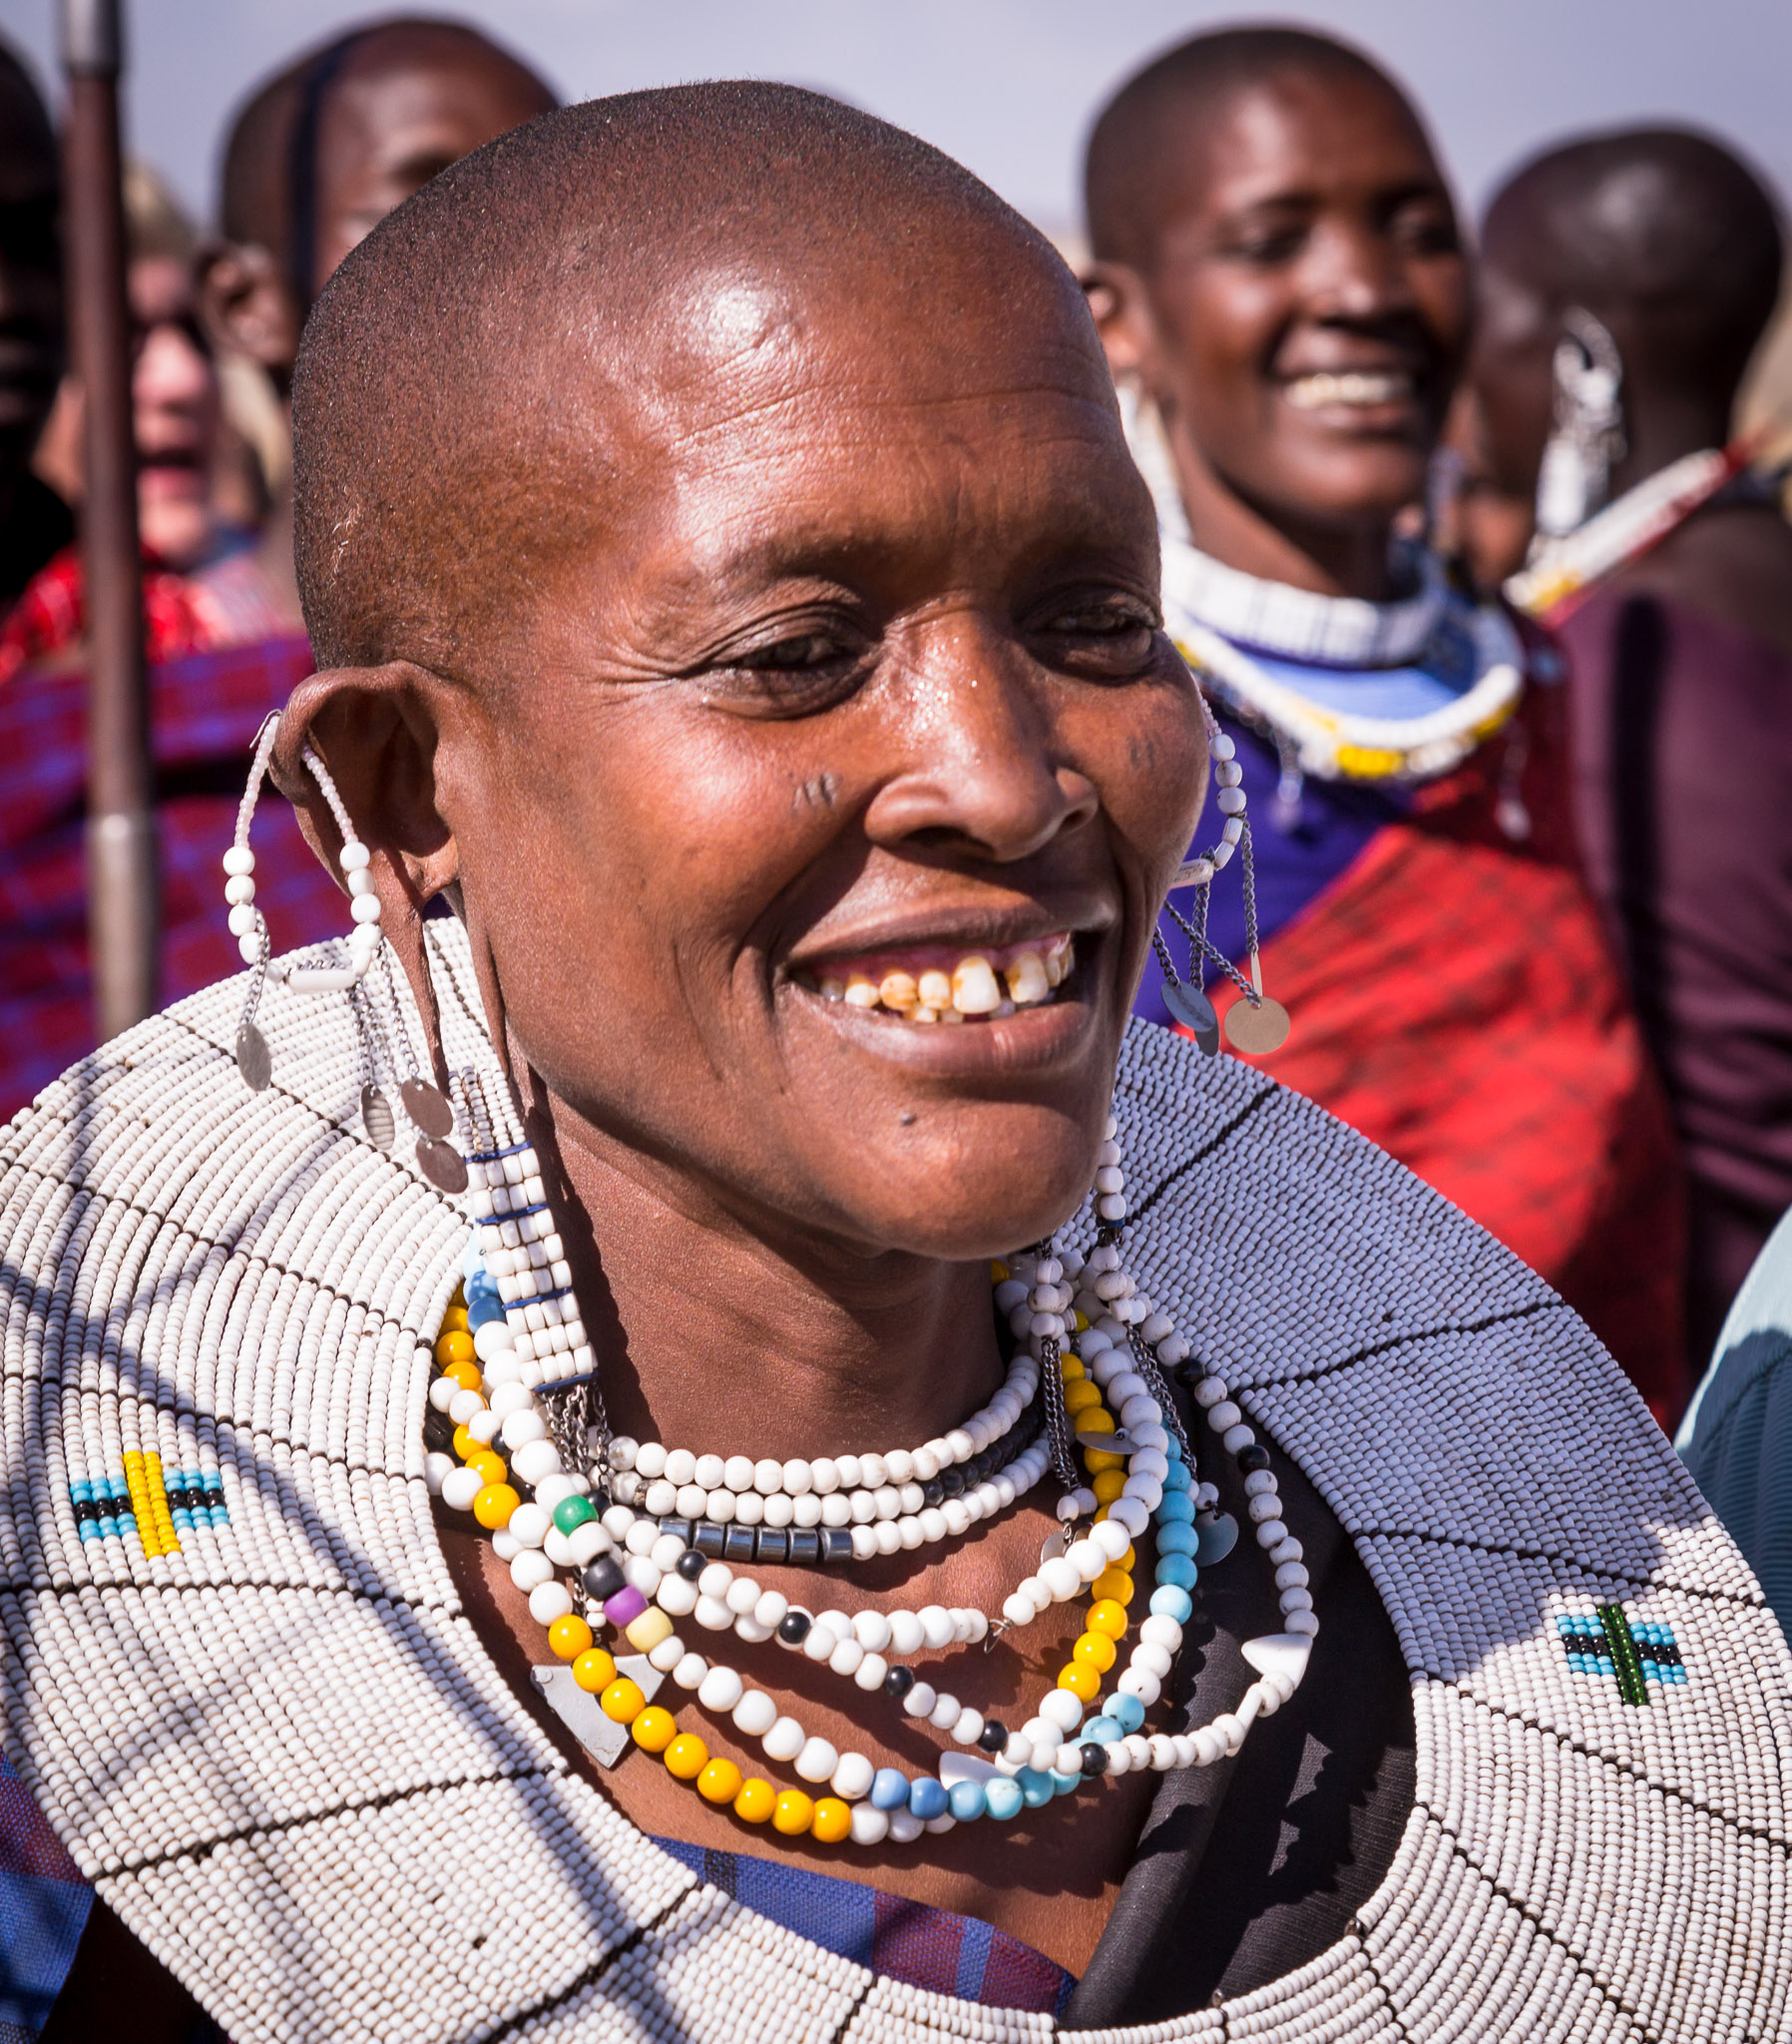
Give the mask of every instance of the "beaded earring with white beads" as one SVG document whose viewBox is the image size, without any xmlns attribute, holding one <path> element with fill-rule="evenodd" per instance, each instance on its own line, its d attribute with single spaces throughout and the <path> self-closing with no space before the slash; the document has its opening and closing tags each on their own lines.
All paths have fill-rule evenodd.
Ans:
<svg viewBox="0 0 1792 2044">
<path fill-rule="evenodd" d="M 1241 997 L 1225 1014 L 1224 1035 L 1234 1049 L 1260 1055 L 1278 1049 L 1290 1033 L 1286 1007 L 1264 994 L 1258 933 L 1251 838 L 1246 814 L 1247 802 L 1234 741 L 1220 730 L 1203 693 L 1199 695 L 1222 820 L 1220 836 L 1207 850 L 1183 862 L 1171 884 L 1170 894 L 1187 885 L 1194 890 L 1187 914 L 1166 896 L 1164 910 L 1189 943 L 1188 978 L 1179 977 L 1162 933 L 1154 927 L 1151 940 L 1163 975 L 1162 998 L 1170 1014 L 1189 1031 L 1199 1048 L 1210 1056 L 1218 1050 L 1222 1025 L 1203 985 L 1205 965 L 1212 964 L 1237 987 Z M 1211 941 L 1206 931 L 1211 888 L 1216 874 L 1236 852 L 1241 854 L 1247 972 L 1241 972 Z"/>
<path fill-rule="evenodd" d="M 255 968 L 234 1043 L 237 1062 L 245 1082 L 255 1091 L 265 1089 L 271 1078 L 271 1056 L 255 1019 L 265 981 L 273 977 L 298 994 L 350 991 L 363 979 L 381 945 L 380 903 L 370 872 L 370 853 L 356 836 L 348 812 L 323 762 L 308 744 L 300 756 L 325 797 L 343 840 L 338 860 L 348 885 L 353 926 L 349 938 L 350 962 L 345 966 L 295 966 L 271 960 L 267 925 L 255 904 L 254 855 L 248 840 L 256 802 L 280 727 L 278 714 L 266 720 L 259 734 L 247 784 L 238 809 L 232 843 L 223 856 L 229 927 L 245 963 Z"/>
</svg>

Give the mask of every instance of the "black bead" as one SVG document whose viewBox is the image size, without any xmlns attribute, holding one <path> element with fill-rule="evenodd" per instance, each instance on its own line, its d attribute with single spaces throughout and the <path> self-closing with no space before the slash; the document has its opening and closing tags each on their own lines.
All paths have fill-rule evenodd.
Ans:
<svg viewBox="0 0 1792 2044">
<path fill-rule="evenodd" d="M 675 1564 L 676 1573 L 685 1580 L 693 1582 L 700 1576 L 708 1565 L 708 1558 L 693 1547 L 688 1547 L 678 1558 Z"/>
<path fill-rule="evenodd" d="M 617 1594 L 626 1586 L 626 1579 L 620 1566 L 613 1555 L 602 1555 L 585 1568 L 583 1579 L 588 1594 L 600 1603 Z"/>
<path fill-rule="evenodd" d="M 793 1527 L 789 1531 L 789 1558 L 792 1565 L 817 1566 L 820 1560 L 820 1543 L 817 1530 Z"/>
<path fill-rule="evenodd" d="M 916 1677 L 911 1669 L 899 1665 L 891 1667 L 885 1677 L 882 1685 L 884 1692 L 894 1700 L 900 1701 L 908 1695 L 915 1685 Z"/>
<path fill-rule="evenodd" d="M 947 1499 L 962 1497 L 965 1487 L 965 1477 L 963 1471 L 955 1466 L 942 1472 L 941 1481 Z"/>
<path fill-rule="evenodd" d="M 999 1755 L 1006 1747 L 1010 1736 L 1006 1727 L 994 1719 L 986 1720 L 977 1740 L 977 1745 L 984 1751 L 992 1755 Z"/>
<path fill-rule="evenodd" d="M 944 1487 L 939 1479 L 935 1477 L 922 1485 L 925 1506 L 936 1508 L 943 1503 L 946 1495 Z"/>
<path fill-rule="evenodd" d="M 1239 1450 L 1235 1458 L 1238 1468 L 1247 1475 L 1270 1467 L 1270 1456 L 1268 1451 L 1261 1443 L 1253 1442 Z"/>
<path fill-rule="evenodd" d="M 1108 1761 L 1105 1746 L 1092 1742 L 1081 1746 L 1081 1769 L 1084 1777 L 1095 1778 L 1107 1773 Z"/>
<path fill-rule="evenodd" d="M 788 1560 L 788 1541 L 785 1529 L 760 1526 L 755 1531 L 756 1537 L 754 1559 L 759 1562 L 778 1564 Z"/>
<path fill-rule="evenodd" d="M 780 1643 L 790 1647 L 799 1647 L 809 1634 L 812 1621 L 808 1613 L 793 1607 L 786 1613 L 777 1626 L 777 1637 Z"/>
<path fill-rule="evenodd" d="M 659 1519 L 660 1533 L 673 1536 L 688 1546 L 692 1538 L 695 1522 L 687 1517 L 670 1516 Z"/>
<path fill-rule="evenodd" d="M 754 1533 L 752 1528 L 731 1524 L 726 1529 L 723 1551 L 723 1561 L 745 1564 L 752 1562 L 755 1555 Z"/>
<path fill-rule="evenodd" d="M 727 1528 L 717 1522 L 701 1521 L 694 1528 L 691 1544 L 708 1559 L 721 1559 L 723 1552 Z"/>
<path fill-rule="evenodd" d="M 596 1488 L 590 1494 L 590 1501 L 597 1516 L 601 1519 L 604 1513 L 611 1509 L 614 1500 L 609 1492 L 601 1488 Z"/>
<path fill-rule="evenodd" d="M 820 1528 L 821 1546 L 821 1560 L 824 1565 L 838 1565 L 850 1562 L 853 1558 L 853 1546 L 850 1532 L 843 1528 Z"/>
<path fill-rule="evenodd" d="M 1191 1388 L 1206 1375 L 1206 1366 L 1198 1357 L 1191 1355 L 1175 1365 L 1172 1374 L 1178 1383 Z"/>
</svg>

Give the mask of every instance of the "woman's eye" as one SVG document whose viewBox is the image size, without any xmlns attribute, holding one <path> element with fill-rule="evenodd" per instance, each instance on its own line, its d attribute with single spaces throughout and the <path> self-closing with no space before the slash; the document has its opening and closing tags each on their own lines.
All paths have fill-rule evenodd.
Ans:
<svg viewBox="0 0 1792 2044">
<path fill-rule="evenodd" d="M 1070 605 L 1050 613 L 1035 630 L 1048 641 L 1052 663 L 1076 673 L 1103 677 L 1129 676 L 1138 672 L 1150 657 L 1158 621 L 1146 607 L 1133 600 L 1095 599 Z"/>
<path fill-rule="evenodd" d="M 833 634 L 812 632 L 786 638 L 737 657 L 729 665 L 757 672 L 803 672 L 850 658 L 854 650 Z"/>
<path fill-rule="evenodd" d="M 755 716 L 798 717 L 816 713 L 844 700 L 860 685 L 865 668 L 866 642 L 855 634 L 830 627 L 788 631 L 779 638 L 718 658 L 704 677 L 704 700 L 712 706 Z"/>
</svg>

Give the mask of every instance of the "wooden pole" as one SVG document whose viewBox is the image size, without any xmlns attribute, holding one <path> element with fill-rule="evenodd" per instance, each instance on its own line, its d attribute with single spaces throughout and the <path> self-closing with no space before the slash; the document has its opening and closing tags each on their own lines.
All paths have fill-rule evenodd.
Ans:
<svg viewBox="0 0 1792 2044">
<path fill-rule="evenodd" d="M 143 629 L 132 397 L 132 345 L 128 304 L 118 90 L 122 67 L 121 0 L 60 0 L 67 88 L 66 211 L 73 360 L 85 398 L 85 495 L 81 520 L 89 654 L 87 719 L 89 935 L 97 1031 L 104 1042 L 156 1008 L 159 923 L 157 829 Z"/>
</svg>

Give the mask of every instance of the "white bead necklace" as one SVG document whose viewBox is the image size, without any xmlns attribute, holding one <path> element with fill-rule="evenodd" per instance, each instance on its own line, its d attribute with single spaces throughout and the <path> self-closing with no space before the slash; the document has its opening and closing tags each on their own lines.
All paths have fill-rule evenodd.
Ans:
<svg viewBox="0 0 1792 2044">
<path fill-rule="evenodd" d="M 430 1401 L 478 1442 L 503 1442 L 513 1478 L 534 1497 L 515 1504 L 493 1541 L 543 1626 L 599 1610 L 626 1645 L 806 1783 L 827 1785 L 848 1809 L 854 1843 L 904 1842 L 977 1814 L 1011 1815 L 1100 1775 L 1206 1765 L 1239 1747 L 1253 1719 L 1277 1709 L 1300 1681 L 1315 1623 L 1300 1546 L 1283 1525 L 1269 1459 L 1217 1375 L 1201 1378 L 1194 1396 L 1225 1451 L 1242 1458 L 1255 1540 L 1274 1566 L 1285 1631 L 1244 1647 L 1258 1677 L 1237 1706 L 1194 1732 L 1145 1738 L 1138 1728 L 1172 1670 L 1190 1600 L 1159 1560 L 1160 1586 L 1109 1704 L 1095 1710 L 1061 1684 L 1019 1732 L 1009 1732 L 886 1656 L 981 1643 L 992 1628 L 982 1611 L 931 1606 L 916 1612 L 808 1612 L 660 1525 L 650 1503 L 588 1505 L 593 1477 L 569 1472 L 536 1391 L 587 1387 L 596 1374 L 578 1317 L 538 1320 L 547 1297 L 572 1295 L 558 1238 L 538 1231 L 547 1210 L 539 1162 L 527 1142 L 496 1140 L 483 1087 L 469 1073 L 462 1080 L 475 1144 L 468 1166 L 477 1215 L 469 1291 L 481 1391 L 437 1378 Z M 1000 1628 L 1021 1627 L 1098 1581 L 1178 1497 L 1189 1516 L 1217 1494 L 1194 1485 L 1159 1368 L 1183 1361 L 1188 1346 L 1122 1270 L 1113 1238 L 1124 1216 L 1123 1175 L 1111 1121 L 1095 1198 L 1103 1238 L 1085 1264 L 1074 1254 L 1017 1254 L 996 1297 L 1025 1341 L 999 1394 L 964 1426 L 915 1452 L 770 1463 L 748 1464 L 756 1497 L 814 1498 L 818 1464 L 828 1497 L 840 1496 L 841 1466 L 885 1475 L 964 1464 L 1017 1422 L 1042 1382 L 1057 1384 L 1065 1342 L 1117 1407 L 1120 1427 L 1108 1434 L 1127 1473 L 1104 1520 L 1020 1583 L 1004 1603 Z M 882 1690 L 908 1715 L 991 1757 L 977 1770 L 945 1760 L 941 1779 L 910 1780 L 810 1734 L 732 1668 L 686 1646 L 673 1622 L 684 1618 L 753 1646 L 773 1638 L 869 1694 Z M 961 1500 L 962 1526 L 941 1519 L 941 1536 L 1009 1506 L 1057 1460 L 1066 1480 L 1063 1410 L 1052 1431 Z M 619 1472 L 614 1439 L 593 1474 L 697 1492 L 749 1495 L 726 1482 L 702 1485 L 660 1444 L 624 1441 Z M 490 1473 L 429 1456 L 430 1485 L 452 1508 L 473 1508 Z M 1069 1482 L 1061 1514 L 1074 1520 L 1097 1505 L 1094 1492 Z M 559 1579 L 561 1569 L 578 1571 L 577 1591 Z M 1091 1322 L 1072 1332 L 1067 1310 Z"/>
</svg>

